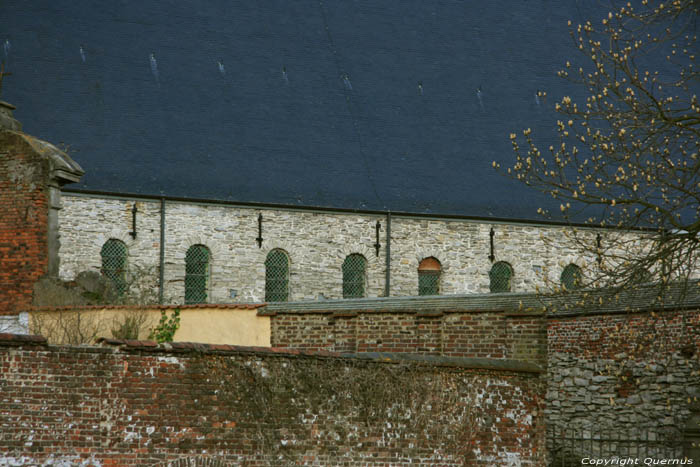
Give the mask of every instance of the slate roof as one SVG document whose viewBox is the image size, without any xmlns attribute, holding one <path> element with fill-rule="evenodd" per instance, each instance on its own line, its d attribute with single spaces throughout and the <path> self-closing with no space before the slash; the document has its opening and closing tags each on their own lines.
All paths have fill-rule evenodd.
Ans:
<svg viewBox="0 0 700 467">
<path fill-rule="evenodd" d="M 82 0 L 3 0 L 0 4 L 0 51 L 12 76 L 6 78 L 2 98 L 15 105 L 26 132 L 54 143 L 64 142 L 86 173 L 76 189 L 201 199 L 500 218 L 537 219 L 536 210 L 547 198 L 493 171 L 492 160 L 513 164 L 508 134 L 531 126 L 543 138 L 551 137 L 556 117 L 551 108 L 572 89 L 555 75 L 565 61 L 575 56 L 566 22 L 603 17 L 590 0 L 515 0 L 468 2 L 460 0 L 408 0 L 398 1 L 348 0 L 232 2 L 228 0 L 124 0 L 105 2 Z M 539 89 L 547 92 L 547 98 L 536 98 Z"/>
</svg>

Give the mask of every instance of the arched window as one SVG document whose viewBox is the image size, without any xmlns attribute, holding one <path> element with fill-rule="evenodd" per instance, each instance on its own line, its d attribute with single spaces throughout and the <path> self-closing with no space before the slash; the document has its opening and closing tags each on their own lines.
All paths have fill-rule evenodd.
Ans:
<svg viewBox="0 0 700 467">
<path fill-rule="evenodd" d="M 581 287 L 582 274 L 580 267 L 572 263 L 568 265 L 563 269 L 560 280 L 561 280 L 561 286 L 566 290 L 570 291 L 575 290 Z"/>
<path fill-rule="evenodd" d="M 185 259 L 185 304 L 207 303 L 209 277 L 210 253 L 208 248 L 203 245 L 193 245 L 188 249 Z"/>
<path fill-rule="evenodd" d="M 439 285 L 441 270 L 441 264 L 435 257 L 429 257 L 422 260 L 419 264 L 418 270 L 419 288 L 419 295 L 439 295 Z"/>
<path fill-rule="evenodd" d="M 342 266 L 343 280 L 343 298 L 360 298 L 365 296 L 366 259 L 361 254 L 351 254 L 346 257 Z"/>
<path fill-rule="evenodd" d="M 489 273 L 490 281 L 490 292 L 494 293 L 503 292 L 511 292 L 511 281 L 513 274 L 511 266 L 505 262 L 497 262 L 492 267 Z"/>
<path fill-rule="evenodd" d="M 115 239 L 110 239 L 106 241 L 101 250 L 101 258 L 102 264 L 101 271 L 102 275 L 112 281 L 118 294 L 123 294 L 126 289 L 126 274 L 127 248 L 123 241 Z"/>
<path fill-rule="evenodd" d="M 265 263 L 266 277 L 265 286 L 265 301 L 272 302 L 281 302 L 288 301 L 289 295 L 289 259 L 287 255 L 283 250 L 275 249 L 268 254 Z"/>
<path fill-rule="evenodd" d="M 630 278 L 633 284 L 639 284 L 648 283 L 653 281 L 653 275 L 646 269 L 641 267 L 637 267 L 632 273 Z"/>
</svg>

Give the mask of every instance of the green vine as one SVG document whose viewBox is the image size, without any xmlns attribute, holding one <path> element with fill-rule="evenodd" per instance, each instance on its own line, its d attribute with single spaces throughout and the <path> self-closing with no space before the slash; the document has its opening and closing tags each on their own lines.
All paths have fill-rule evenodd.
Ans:
<svg viewBox="0 0 700 467">
<path fill-rule="evenodd" d="M 401 446 L 405 455 L 416 455 L 427 450 L 445 458 L 471 466 L 478 425 L 477 412 L 470 407 L 476 396 L 469 379 L 454 372 L 443 374 L 432 368 L 409 364 L 379 365 L 361 361 L 305 360 L 292 361 L 285 359 L 252 362 L 242 362 L 232 358 L 208 356 L 200 360 L 201 368 L 192 367 L 193 373 L 204 373 L 214 383 L 216 400 L 240 414 L 238 424 L 254 426 L 256 448 L 270 455 L 271 465 L 299 465 L 308 453 L 297 443 L 310 437 L 318 444 L 330 443 L 334 445 L 341 439 L 365 448 L 377 435 L 390 446 Z M 337 414 L 333 419 L 318 422 L 313 414 Z"/>
<path fill-rule="evenodd" d="M 176 308 L 168 319 L 166 311 L 162 309 L 160 321 L 157 326 L 150 331 L 149 339 L 154 340 L 159 343 L 172 342 L 175 334 L 180 325 L 180 309 Z"/>
</svg>

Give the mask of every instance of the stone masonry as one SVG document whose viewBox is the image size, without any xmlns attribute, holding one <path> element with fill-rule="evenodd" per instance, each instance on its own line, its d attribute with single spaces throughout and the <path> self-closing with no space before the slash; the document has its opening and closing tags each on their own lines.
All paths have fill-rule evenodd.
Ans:
<svg viewBox="0 0 700 467">
<path fill-rule="evenodd" d="M 680 452 L 679 440 L 686 441 L 686 449 L 698 444 L 700 403 L 700 313 L 693 309 L 686 311 L 647 312 L 630 314 L 623 312 L 601 315 L 549 316 L 547 330 L 547 400 L 546 417 L 549 429 L 574 429 L 604 437 L 613 433 L 618 437 L 639 438 L 667 441 Z M 700 453 L 695 448 L 693 455 L 697 462 Z M 586 452 L 573 453 L 579 455 L 592 452 L 590 447 Z"/>
<path fill-rule="evenodd" d="M 550 422 L 584 426 L 590 423 L 591 410 L 597 412 L 596 423 L 613 427 L 621 422 L 639 427 L 652 426 L 680 427 L 689 417 L 691 405 L 697 405 L 696 397 L 700 395 L 700 364 L 697 357 L 700 346 L 700 313 L 696 311 L 682 312 L 666 312 L 662 315 L 642 313 L 636 315 L 584 316 L 564 318 L 551 317 L 548 324 L 548 365 L 549 371 L 548 410 Z"/>
<path fill-rule="evenodd" d="M 265 257 L 272 249 L 279 248 L 287 252 L 290 259 L 290 301 L 324 298 L 342 298 L 342 265 L 346 255 L 360 253 L 367 259 L 366 297 L 385 296 L 386 266 L 386 235 L 387 219 L 386 215 L 273 208 L 264 209 L 230 204 L 211 204 L 168 200 L 165 204 L 165 233 L 164 294 L 166 303 L 183 303 L 184 296 L 185 253 L 190 246 L 203 243 L 211 252 L 211 274 L 209 284 L 209 302 L 259 302 L 265 299 Z M 513 267 L 512 291 L 534 291 L 536 287 L 544 285 L 543 274 L 556 284 L 564 267 L 572 262 L 582 267 L 593 259 L 580 256 L 566 237 L 566 227 L 515 223 L 488 223 L 476 220 L 427 218 L 391 215 L 391 261 L 390 296 L 418 295 L 418 264 L 424 258 L 433 256 L 441 262 L 440 294 L 489 293 L 490 247 L 489 230 L 494 229 L 494 262 L 505 261 Z M 64 192 L 64 207 L 60 217 L 61 251 L 61 278 L 72 279 L 83 270 L 100 271 L 100 248 L 110 238 L 119 239 L 127 245 L 129 266 L 147 272 L 157 278 L 160 242 L 160 200 L 113 197 Z M 137 207 L 136 238 L 132 238 L 132 208 L 135 202 Z M 257 245 L 259 213 L 263 215 L 261 249 Z M 379 256 L 375 251 L 377 221 L 381 223 Z"/>
</svg>

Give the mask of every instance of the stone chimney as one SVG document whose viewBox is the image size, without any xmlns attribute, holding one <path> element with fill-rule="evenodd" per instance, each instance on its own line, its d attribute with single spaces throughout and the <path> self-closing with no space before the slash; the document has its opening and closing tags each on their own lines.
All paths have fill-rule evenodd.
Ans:
<svg viewBox="0 0 700 467">
<path fill-rule="evenodd" d="M 7 129 L 17 131 L 22 131 L 22 124 L 13 117 L 13 110 L 15 110 L 15 106 L 4 101 L 0 101 L 0 129 Z"/>
</svg>

